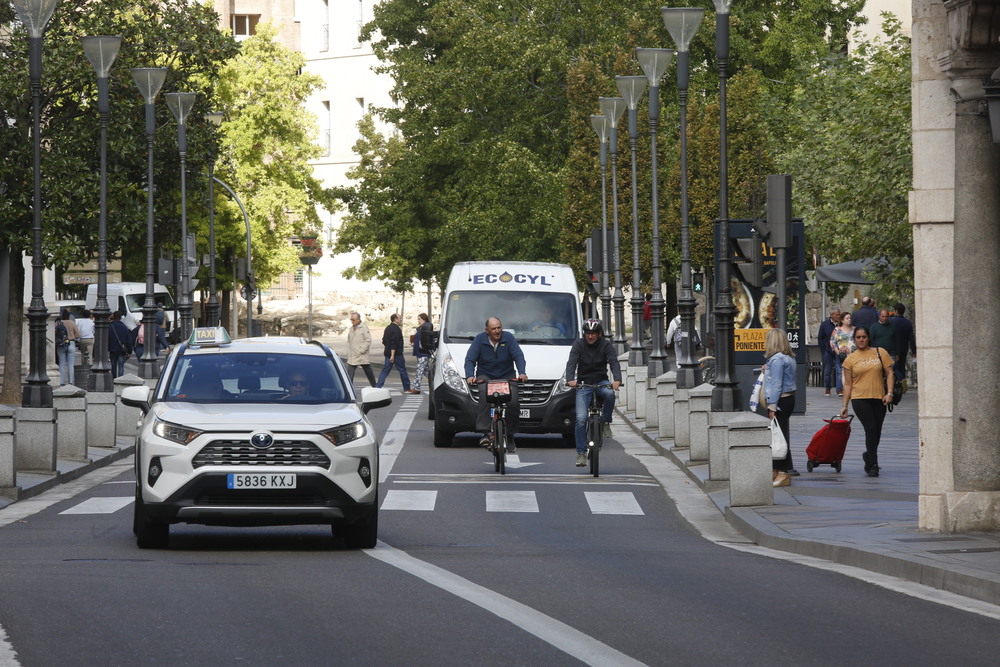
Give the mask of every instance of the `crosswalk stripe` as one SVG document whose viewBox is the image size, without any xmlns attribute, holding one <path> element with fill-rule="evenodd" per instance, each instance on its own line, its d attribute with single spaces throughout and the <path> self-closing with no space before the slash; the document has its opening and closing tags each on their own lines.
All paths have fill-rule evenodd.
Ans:
<svg viewBox="0 0 1000 667">
<path fill-rule="evenodd" d="M 400 510 L 423 511 L 433 511 L 435 508 L 438 491 L 396 490 L 388 490 L 381 506 L 381 510 Z"/>
<path fill-rule="evenodd" d="M 595 514 L 634 515 L 645 515 L 632 492 L 585 492 L 585 497 L 591 510 Z"/>
<path fill-rule="evenodd" d="M 486 512 L 539 512 L 535 491 L 486 491 Z"/>
<path fill-rule="evenodd" d="M 134 501 L 133 497 L 125 497 L 118 496 L 114 497 L 92 497 L 66 510 L 59 513 L 61 514 L 111 514 L 129 505 Z"/>
</svg>

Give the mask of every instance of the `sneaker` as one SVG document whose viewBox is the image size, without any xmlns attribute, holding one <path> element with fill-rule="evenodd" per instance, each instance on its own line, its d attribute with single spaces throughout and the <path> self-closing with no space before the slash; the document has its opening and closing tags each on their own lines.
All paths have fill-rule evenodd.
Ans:
<svg viewBox="0 0 1000 667">
<path fill-rule="evenodd" d="M 420 390 L 414 389 L 408 389 L 404 391 L 406 392 L 404 393 L 415 394 L 420 394 L 421 392 Z"/>
<path fill-rule="evenodd" d="M 512 436 L 507 438 L 506 449 L 507 453 L 513 453 L 517 452 L 516 447 L 514 440 Z"/>
<path fill-rule="evenodd" d="M 492 445 L 492 439 L 490 435 L 484 435 L 480 441 L 480 446 L 486 449 L 490 449 Z"/>
<path fill-rule="evenodd" d="M 612 433 L 611 426 L 610 422 L 602 422 L 602 435 L 604 438 L 608 438 L 612 437 Z"/>
<path fill-rule="evenodd" d="M 584 467 L 587 463 L 587 457 L 585 453 L 578 453 L 576 460 L 576 467 Z"/>
</svg>

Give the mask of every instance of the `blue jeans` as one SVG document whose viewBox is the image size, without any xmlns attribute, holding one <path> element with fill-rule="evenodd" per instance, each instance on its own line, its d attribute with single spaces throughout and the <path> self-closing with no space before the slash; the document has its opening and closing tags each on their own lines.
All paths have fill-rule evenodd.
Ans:
<svg viewBox="0 0 1000 667">
<path fill-rule="evenodd" d="M 838 377 L 837 370 L 836 361 L 836 356 L 825 352 L 822 356 L 823 385 L 827 391 L 837 386 L 838 382 Z"/>
<path fill-rule="evenodd" d="M 114 352 L 110 352 L 109 354 L 112 378 L 116 378 L 124 375 L 124 366 L 126 359 L 126 353 L 122 352 L 118 353 Z"/>
<path fill-rule="evenodd" d="M 385 362 L 375 386 L 382 388 L 393 366 L 399 371 L 404 391 L 410 390 L 410 381 L 405 366 L 404 358 L 402 354 L 397 354 L 395 361 L 391 361 L 389 356 L 385 356 Z"/>
<path fill-rule="evenodd" d="M 74 367 L 76 346 L 74 342 L 70 342 L 63 346 L 56 346 L 56 353 L 57 361 L 60 373 L 60 381 L 61 385 L 74 384 L 75 380 L 75 372 Z"/>
<path fill-rule="evenodd" d="M 839 356 L 835 355 L 834 358 L 835 367 L 836 389 L 838 393 L 842 392 L 843 386 L 842 363 Z"/>
<path fill-rule="evenodd" d="M 589 386 L 585 387 L 575 387 L 576 394 L 575 413 L 575 432 L 576 450 L 579 455 L 585 452 L 587 443 L 587 421 L 591 397 L 596 388 Z M 603 403 L 603 410 L 602 421 L 608 423 L 612 420 L 616 396 L 610 382 L 602 382 L 596 389 L 600 399 Z"/>
</svg>

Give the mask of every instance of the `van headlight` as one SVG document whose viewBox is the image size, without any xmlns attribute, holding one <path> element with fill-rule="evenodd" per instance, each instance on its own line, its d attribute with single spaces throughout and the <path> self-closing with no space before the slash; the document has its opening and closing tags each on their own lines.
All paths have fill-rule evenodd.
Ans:
<svg viewBox="0 0 1000 667">
<path fill-rule="evenodd" d="M 452 356 L 449 353 L 444 359 L 442 363 L 442 373 L 445 384 L 454 390 L 464 393 L 468 392 L 468 384 L 465 379 L 459 371 Z"/>
<path fill-rule="evenodd" d="M 553 390 L 553 395 L 556 395 L 570 391 L 571 388 L 568 385 L 564 375 L 555 383 Z"/>
</svg>

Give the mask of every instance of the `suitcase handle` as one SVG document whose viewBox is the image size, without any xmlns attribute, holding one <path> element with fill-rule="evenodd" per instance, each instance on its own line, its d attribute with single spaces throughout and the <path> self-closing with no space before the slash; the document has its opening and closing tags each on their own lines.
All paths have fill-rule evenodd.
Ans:
<svg viewBox="0 0 1000 667">
<path fill-rule="evenodd" d="M 830 419 L 824 419 L 823 421 L 827 423 L 831 423 L 836 420 L 839 421 L 845 421 L 852 422 L 855 416 L 856 415 L 850 414 L 846 420 L 839 417 L 839 415 L 835 415 Z"/>
</svg>

